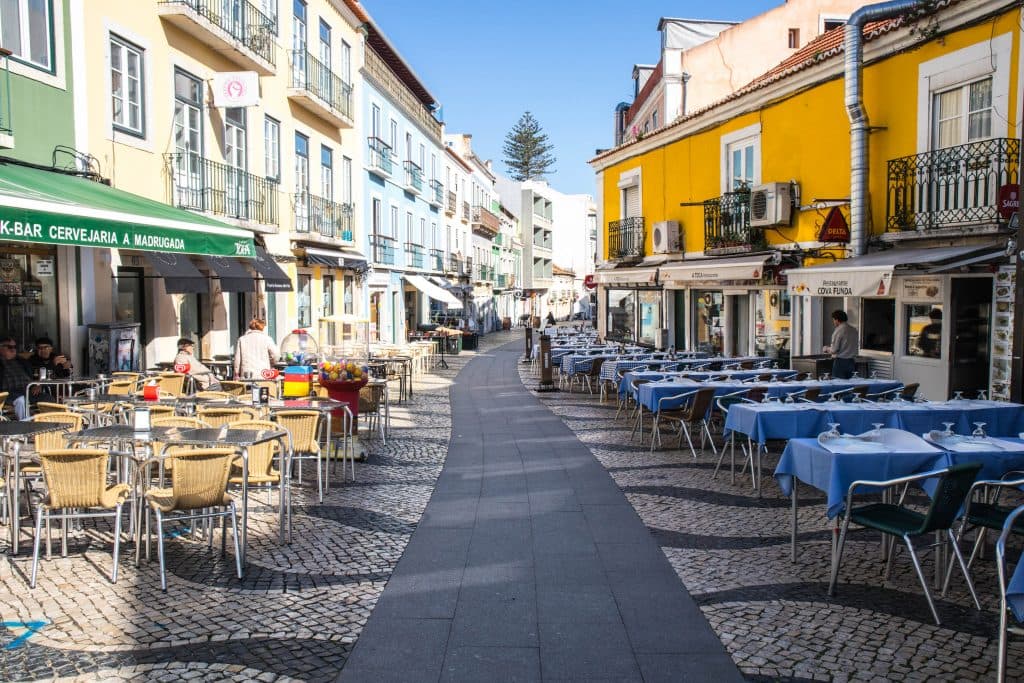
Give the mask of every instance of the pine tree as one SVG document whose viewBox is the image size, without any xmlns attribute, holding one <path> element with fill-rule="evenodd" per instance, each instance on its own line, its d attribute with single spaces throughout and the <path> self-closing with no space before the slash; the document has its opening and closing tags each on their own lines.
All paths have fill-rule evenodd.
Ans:
<svg viewBox="0 0 1024 683">
<path fill-rule="evenodd" d="M 539 123 L 530 112 L 526 110 L 514 127 L 506 136 L 503 151 L 506 165 L 512 178 L 517 181 L 536 180 L 544 179 L 555 162 L 555 158 L 552 154 L 553 145 L 549 143 L 547 134 L 543 133 Z"/>
</svg>

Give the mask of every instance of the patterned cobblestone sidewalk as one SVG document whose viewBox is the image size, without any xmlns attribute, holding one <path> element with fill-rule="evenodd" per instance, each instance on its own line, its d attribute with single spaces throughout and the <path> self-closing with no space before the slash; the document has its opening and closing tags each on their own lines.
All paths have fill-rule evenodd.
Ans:
<svg viewBox="0 0 1024 683">
<path fill-rule="evenodd" d="M 601 404 L 595 394 L 561 392 L 537 395 L 586 444 L 614 478 L 649 529 L 743 673 L 752 681 L 857 680 L 994 680 L 999 599 L 992 553 L 971 566 L 984 611 L 974 610 L 964 583 L 954 578 L 948 599 L 936 598 L 943 626 L 934 625 L 906 553 L 898 554 L 891 581 L 883 587 L 878 535 L 850 533 L 836 597 L 827 597 L 831 530 L 824 511 L 824 496 L 802 485 L 799 515 L 802 551 L 797 564 L 789 561 L 790 505 L 770 476 L 778 457 L 778 445 L 765 463 L 765 492 L 760 499 L 751 490 L 749 476 L 737 476 L 736 485 L 729 482 L 727 466 L 716 480 L 712 478 L 715 462 L 710 449 L 695 460 L 688 452 L 669 448 L 649 454 L 649 446 L 631 442 L 624 417 L 615 422 L 615 400 Z M 1010 643 L 1008 680 L 1024 680 L 1023 647 Z M 536 387 L 539 376 L 522 364 L 519 375 L 526 386 Z M 923 560 L 926 573 L 931 577 L 930 553 Z M 675 436 L 664 441 L 674 447 Z"/>
<path fill-rule="evenodd" d="M 416 381 L 413 400 L 392 407 L 392 436 L 385 445 L 373 440 L 368 462 L 357 464 L 357 481 L 341 483 L 337 474 L 323 504 L 317 503 L 315 483 L 294 487 L 294 542 L 284 546 L 277 544 L 276 513 L 262 492 L 251 500 L 249 565 L 244 580 L 234 578 L 232 557 L 208 551 L 205 542 L 182 537 L 167 541 L 168 593 L 161 593 L 156 560 L 134 567 L 134 549 L 123 545 L 118 584 L 108 583 L 111 535 L 108 526 L 87 523 L 82 531 L 72 533 L 69 557 L 41 561 L 37 589 L 28 589 L 31 552 L 7 558 L 0 568 L 0 680 L 134 680 L 157 681 L 202 680 L 332 680 L 337 676 L 422 514 L 444 462 L 450 438 L 449 386 L 457 373 L 475 354 L 448 356 L 449 369 L 436 369 Z M 514 339 L 506 332 L 481 338 L 481 352 Z"/>
</svg>

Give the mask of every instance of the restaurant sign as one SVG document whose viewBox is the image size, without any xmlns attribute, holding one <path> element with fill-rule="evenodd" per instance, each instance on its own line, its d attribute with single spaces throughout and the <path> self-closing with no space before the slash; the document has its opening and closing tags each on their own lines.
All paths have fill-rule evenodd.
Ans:
<svg viewBox="0 0 1024 683">
<path fill-rule="evenodd" d="M 890 294 L 891 287 L 892 269 L 834 269 L 817 271 L 814 267 L 803 269 L 792 269 L 787 272 L 789 293 L 795 295 L 807 295 L 829 297 L 849 296 L 854 297 L 866 297 L 885 296 Z"/>
<path fill-rule="evenodd" d="M 941 279 L 936 276 L 910 276 L 901 278 L 902 298 L 907 299 L 933 301 L 937 301 L 941 299 Z"/>
<path fill-rule="evenodd" d="M 828 213 L 822 226 L 819 231 L 818 238 L 819 242 L 830 242 L 849 243 L 851 238 L 850 230 L 846 219 L 839 206 L 833 206 Z"/>
</svg>

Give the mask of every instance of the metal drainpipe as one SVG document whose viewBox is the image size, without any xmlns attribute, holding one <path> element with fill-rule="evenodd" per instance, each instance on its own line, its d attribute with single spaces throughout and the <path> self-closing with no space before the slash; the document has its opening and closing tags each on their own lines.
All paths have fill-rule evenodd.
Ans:
<svg viewBox="0 0 1024 683">
<path fill-rule="evenodd" d="M 850 123 L 851 153 L 850 219 L 852 256 L 862 256 L 866 252 L 869 155 L 868 142 L 869 124 L 862 97 L 863 29 L 867 22 L 889 19 L 907 13 L 925 4 L 925 0 L 893 0 L 861 7 L 852 14 L 844 28 L 845 68 L 845 105 Z"/>
</svg>

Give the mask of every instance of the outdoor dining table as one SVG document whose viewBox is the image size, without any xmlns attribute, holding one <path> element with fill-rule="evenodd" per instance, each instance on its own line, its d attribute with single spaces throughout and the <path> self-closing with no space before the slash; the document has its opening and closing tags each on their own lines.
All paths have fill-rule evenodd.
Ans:
<svg viewBox="0 0 1024 683">
<path fill-rule="evenodd" d="M 19 546 L 20 514 L 20 499 L 17 488 L 20 482 L 22 448 L 29 438 L 42 434 L 64 430 L 67 424 L 52 422 L 9 421 L 11 422 L 0 422 L 0 443 L 4 455 L 6 498 L 11 511 L 10 530 L 11 553 L 17 555 Z"/>
<path fill-rule="evenodd" d="M 830 520 L 842 512 L 849 485 L 858 480 L 887 480 L 969 462 L 982 462 L 979 478 L 998 479 L 1004 472 L 1024 467 L 1024 442 L 1019 439 L 991 438 L 972 440 L 961 437 L 962 442 L 974 445 L 958 449 L 954 446 L 943 447 L 920 438 L 913 439 L 913 446 L 892 446 L 860 439 L 842 439 L 840 445 L 825 447 L 818 439 L 798 438 L 789 441 L 773 474 L 783 493 L 791 498 L 791 558 L 796 561 L 797 539 L 798 480 L 826 493 L 826 515 Z M 866 493 L 872 490 L 866 486 L 862 491 Z"/>
<path fill-rule="evenodd" d="M 684 379 L 670 381 L 648 382 L 637 387 L 637 401 L 644 408 L 651 412 L 657 412 L 659 399 L 707 387 L 714 388 L 716 397 L 756 388 L 764 390 L 768 397 L 781 398 L 815 386 L 828 393 L 850 389 L 857 386 L 868 386 L 872 394 L 897 389 L 903 386 L 902 382 L 891 380 L 855 378 L 843 380 L 807 380 L 796 382 L 766 382 L 744 383 L 736 380 L 699 382 L 694 380 Z"/>
<path fill-rule="evenodd" d="M 624 397 L 633 379 L 647 379 L 653 381 L 658 381 L 673 378 L 687 379 L 699 382 L 704 382 L 712 377 L 719 377 L 726 375 L 726 381 L 735 381 L 742 382 L 756 378 L 762 375 L 769 374 L 781 380 L 795 376 L 799 372 L 789 369 L 766 369 L 720 371 L 698 370 L 690 370 L 668 371 L 653 369 L 645 371 L 629 372 L 625 373 L 619 385 L 619 394 Z M 680 361 L 662 361 L 662 365 L 669 363 L 676 363 Z M 654 367 L 654 363 L 648 363 L 648 367 Z"/>
</svg>

